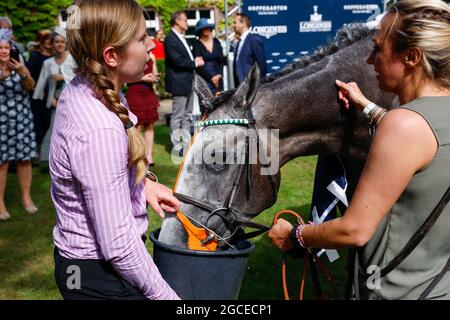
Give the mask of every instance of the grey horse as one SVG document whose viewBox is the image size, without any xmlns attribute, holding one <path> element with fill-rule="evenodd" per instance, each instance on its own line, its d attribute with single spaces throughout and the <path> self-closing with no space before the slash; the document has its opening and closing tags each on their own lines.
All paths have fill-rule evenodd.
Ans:
<svg viewBox="0 0 450 320">
<path fill-rule="evenodd" d="M 188 195 L 215 208 L 221 208 L 229 198 L 234 184 L 238 185 L 233 200 L 232 212 L 211 216 L 211 211 L 192 204 L 182 203 L 181 211 L 188 213 L 194 225 L 204 225 L 222 238 L 221 247 L 236 231 L 236 227 L 227 222 L 226 214 L 248 221 L 275 203 L 280 181 L 279 168 L 296 157 L 309 155 L 332 154 L 340 155 L 343 160 L 349 182 L 348 195 L 351 197 L 365 162 L 370 141 L 368 120 L 353 108 L 346 110 L 338 100 L 338 90 L 335 84 L 336 78 L 347 82 L 356 81 L 367 97 L 379 105 L 390 107 L 398 105 L 395 97 L 378 89 L 375 71 L 366 62 L 372 49 L 373 31 L 362 25 L 350 25 L 342 28 L 330 44 L 319 49 L 312 55 L 301 58 L 276 74 L 260 79 L 258 67 L 254 66 L 246 78 L 236 90 L 228 91 L 217 97 L 213 97 L 205 83 L 197 76 L 195 82 L 195 90 L 209 110 L 207 120 L 232 119 L 249 119 L 248 107 L 255 120 L 254 129 L 232 123 L 218 126 L 210 126 L 200 129 L 186 157 L 176 188 L 177 193 Z M 186 247 L 186 233 L 176 216 L 168 214 L 163 222 L 159 240 L 170 245 Z M 278 140 L 276 145 L 266 143 L 262 150 L 246 148 L 246 137 L 251 136 L 250 132 L 258 133 L 257 139 L 263 140 L 260 133 L 264 130 L 269 131 L 266 141 Z M 266 154 L 265 161 L 275 159 L 276 170 L 268 174 L 262 174 L 267 165 L 261 158 L 248 166 L 250 156 L 258 152 Z M 220 159 L 235 159 L 234 164 Z M 246 172 L 241 175 L 243 166 Z"/>
</svg>

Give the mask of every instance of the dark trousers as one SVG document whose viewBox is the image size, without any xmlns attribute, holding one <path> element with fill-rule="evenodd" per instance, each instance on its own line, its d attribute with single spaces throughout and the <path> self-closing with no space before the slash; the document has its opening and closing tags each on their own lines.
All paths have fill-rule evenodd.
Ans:
<svg viewBox="0 0 450 320">
<path fill-rule="evenodd" d="M 33 115 L 34 129 L 36 136 L 36 143 L 40 146 L 45 135 L 50 125 L 51 113 L 51 109 L 46 107 L 47 96 L 45 96 L 44 100 L 39 100 L 31 99 L 31 110 Z"/>
<path fill-rule="evenodd" d="M 55 247 L 54 255 L 55 269 L 54 273 L 57 286 L 64 300 L 146 300 L 146 297 L 136 288 L 119 276 L 110 263 L 104 260 L 74 260 L 65 258 L 60 255 L 57 248 Z"/>
</svg>

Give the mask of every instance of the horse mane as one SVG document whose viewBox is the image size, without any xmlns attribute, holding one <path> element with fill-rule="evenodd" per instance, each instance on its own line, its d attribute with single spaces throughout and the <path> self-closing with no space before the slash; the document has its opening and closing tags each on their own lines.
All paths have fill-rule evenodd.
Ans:
<svg viewBox="0 0 450 320">
<path fill-rule="evenodd" d="M 304 68 L 323 59 L 324 58 L 331 55 L 344 48 L 349 46 L 366 37 L 373 32 L 364 24 L 348 24 L 339 29 L 334 39 L 326 45 L 316 49 L 312 55 L 303 56 L 297 61 L 287 65 L 281 70 L 261 79 L 260 84 L 264 84 L 272 82 L 280 78 L 290 74 L 299 69 Z M 211 100 L 212 105 L 216 107 L 226 101 L 235 93 L 236 89 L 233 89 L 226 91 Z"/>
<path fill-rule="evenodd" d="M 323 59 L 324 58 L 333 54 L 340 50 L 353 44 L 369 35 L 373 31 L 364 24 L 348 24 L 339 29 L 334 39 L 326 45 L 317 48 L 312 55 L 303 56 L 299 60 L 288 65 L 281 70 L 266 77 L 261 80 L 261 84 L 270 83 L 282 77 L 290 74 L 298 69 L 307 67 L 308 66 Z"/>
</svg>

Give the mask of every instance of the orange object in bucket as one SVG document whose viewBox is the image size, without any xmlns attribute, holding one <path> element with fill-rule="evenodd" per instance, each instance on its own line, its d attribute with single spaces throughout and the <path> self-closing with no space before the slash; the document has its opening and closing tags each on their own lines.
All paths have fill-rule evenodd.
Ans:
<svg viewBox="0 0 450 320">
<path fill-rule="evenodd" d="M 200 241 L 207 239 L 208 235 L 207 231 L 203 228 L 196 227 L 181 211 L 177 211 L 176 215 L 180 221 L 186 231 L 188 235 L 188 248 L 192 250 L 207 251 L 216 251 L 219 242 L 215 239 L 204 245 Z M 184 162 L 191 148 L 196 135 L 194 134 L 187 152 L 183 159 L 177 175 L 173 191 L 175 191 L 182 170 L 184 166 Z"/>
<path fill-rule="evenodd" d="M 176 214 L 188 234 L 188 248 L 192 250 L 207 251 L 216 251 L 218 243 L 215 239 L 204 245 L 200 242 L 208 237 L 208 234 L 205 229 L 194 226 L 188 219 L 185 215 L 178 211 Z"/>
</svg>

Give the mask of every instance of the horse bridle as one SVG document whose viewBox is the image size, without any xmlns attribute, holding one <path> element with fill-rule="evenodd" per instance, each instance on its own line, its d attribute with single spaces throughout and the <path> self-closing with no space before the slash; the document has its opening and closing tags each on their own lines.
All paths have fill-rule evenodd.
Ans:
<svg viewBox="0 0 450 320">
<path fill-rule="evenodd" d="M 228 237 L 216 240 L 226 240 L 236 236 L 239 239 L 248 239 L 259 235 L 271 229 L 264 225 L 252 221 L 248 219 L 240 218 L 239 211 L 233 208 L 235 198 L 244 174 L 247 173 L 247 184 L 248 186 L 246 196 L 248 201 L 252 187 L 252 177 L 250 159 L 250 140 L 249 135 L 246 135 L 244 150 L 245 162 L 241 161 L 238 173 L 233 183 L 233 186 L 224 203 L 221 207 L 217 207 L 206 201 L 199 200 L 189 196 L 175 192 L 174 196 L 182 202 L 192 205 L 209 213 L 208 217 L 203 225 L 207 226 L 210 219 L 215 216 L 219 216 L 226 224 L 234 229 Z M 258 150 L 260 145 L 260 139 L 251 106 L 251 102 L 248 106 L 244 98 L 243 104 L 243 108 L 246 109 L 246 119 L 229 119 L 209 120 L 200 122 L 196 127 L 204 127 L 222 125 L 232 125 L 245 126 L 249 130 L 254 130 L 256 135 Z M 269 177 L 273 193 L 273 201 L 276 201 L 277 189 L 277 185 L 272 174 Z M 208 238 L 202 241 L 202 244 L 206 244 L 215 239 L 218 234 L 210 232 Z M 245 227 L 250 227 L 258 230 L 252 232 L 246 233 L 242 230 Z M 263 159 L 261 166 L 267 166 L 268 162 L 267 159 Z M 214 110 L 210 104 L 208 107 L 208 101 L 205 101 L 208 110 Z M 265 153 L 261 152 L 262 156 L 265 157 Z M 240 229 L 241 233 L 237 234 Z"/>
</svg>

